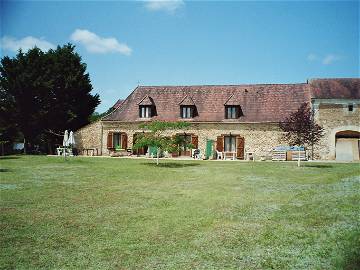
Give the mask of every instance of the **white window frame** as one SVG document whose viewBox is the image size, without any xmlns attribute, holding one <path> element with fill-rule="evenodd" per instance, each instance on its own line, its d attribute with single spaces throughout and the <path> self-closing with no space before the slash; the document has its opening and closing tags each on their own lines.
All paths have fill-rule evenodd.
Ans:
<svg viewBox="0 0 360 270">
<path fill-rule="evenodd" d="M 236 152 L 236 136 L 232 136 L 230 135 L 228 136 L 224 136 L 224 151 L 227 152 Z"/>
<path fill-rule="evenodd" d="M 122 149 L 122 133 L 118 132 L 114 132 L 113 135 L 113 148 L 116 148 L 116 144 L 115 141 L 118 140 L 114 138 L 118 137 L 119 143 L 119 148 Z"/>
<path fill-rule="evenodd" d="M 193 108 L 190 106 L 182 106 L 181 109 L 181 117 L 186 119 L 187 118 L 193 118 Z"/>
<path fill-rule="evenodd" d="M 237 107 L 235 106 L 227 106 L 226 109 L 226 119 L 236 119 L 237 117 Z"/>
<path fill-rule="evenodd" d="M 149 106 L 141 106 L 140 109 L 140 118 L 151 118 L 151 107 Z"/>
</svg>

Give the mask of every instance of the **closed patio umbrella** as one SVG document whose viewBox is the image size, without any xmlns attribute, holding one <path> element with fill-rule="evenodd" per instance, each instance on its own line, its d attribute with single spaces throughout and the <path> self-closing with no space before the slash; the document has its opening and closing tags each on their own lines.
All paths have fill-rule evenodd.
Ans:
<svg viewBox="0 0 360 270">
<path fill-rule="evenodd" d="M 64 150 L 63 154 L 64 156 L 65 161 L 66 159 L 66 150 L 69 145 L 69 140 L 68 131 L 66 130 L 65 129 L 63 141 Z"/>
<path fill-rule="evenodd" d="M 65 147 L 69 146 L 69 140 L 68 131 L 66 130 L 65 129 L 63 141 L 63 146 Z"/>
<path fill-rule="evenodd" d="M 75 140 L 74 136 L 73 131 L 70 131 L 69 137 L 68 142 L 69 140 L 69 146 L 70 144 L 73 148 L 75 145 Z"/>
</svg>

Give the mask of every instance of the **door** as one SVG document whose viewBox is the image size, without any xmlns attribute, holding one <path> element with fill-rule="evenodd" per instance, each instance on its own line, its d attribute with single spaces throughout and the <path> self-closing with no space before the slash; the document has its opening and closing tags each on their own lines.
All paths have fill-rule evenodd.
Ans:
<svg viewBox="0 0 360 270">
<path fill-rule="evenodd" d="M 237 158 L 243 160 L 244 158 L 244 139 L 243 137 L 237 136 L 236 139 L 236 150 Z"/>
<path fill-rule="evenodd" d="M 338 138 L 336 141 L 336 160 L 343 161 L 348 161 L 359 160 L 359 146 L 358 139 L 354 138 Z"/>
</svg>

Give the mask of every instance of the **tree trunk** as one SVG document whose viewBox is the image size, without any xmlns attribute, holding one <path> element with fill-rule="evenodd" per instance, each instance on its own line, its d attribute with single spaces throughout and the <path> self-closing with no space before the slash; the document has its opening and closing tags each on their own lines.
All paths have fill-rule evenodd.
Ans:
<svg viewBox="0 0 360 270">
<path fill-rule="evenodd" d="M 311 159 L 314 160 L 314 144 L 315 143 L 311 142 Z"/>
<path fill-rule="evenodd" d="M 24 149 L 23 150 L 25 155 L 27 154 L 26 147 L 27 149 L 26 143 L 27 143 L 24 135 Z"/>
<path fill-rule="evenodd" d="M 48 144 L 47 142 L 48 148 L 48 154 L 53 155 L 52 146 L 52 140 L 51 142 L 48 138 Z"/>
<path fill-rule="evenodd" d="M 300 154 L 301 150 L 300 152 L 300 147 L 299 145 L 298 156 L 298 165 L 297 163 L 298 167 L 300 167 Z"/>
</svg>

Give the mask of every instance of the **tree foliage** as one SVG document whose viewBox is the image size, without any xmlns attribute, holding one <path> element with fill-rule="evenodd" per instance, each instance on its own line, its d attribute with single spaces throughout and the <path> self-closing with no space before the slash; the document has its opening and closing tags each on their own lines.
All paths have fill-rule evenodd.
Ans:
<svg viewBox="0 0 360 270">
<path fill-rule="evenodd" d="M 303 103 L 296 112 L 291 113 L 284 121 L 279 123 L 281 130 L 285 132 L 284 138 L 290 145 L 307 146 L 312 146 L 320 140 L 323 135 L 323 128 L 315 122 L 312 111 L 308 103 Z"/>
<path fill-rule="evenodd" d="M 110 107 L 107 111 L 103 112 L 104 113 L 94 112 L 89 118 L 89 122 L 91 122 L 91 123 L 99 120 L 105 116 L 109 114 L 115 110 L 114 107 Z"/>
<path fill-rule="evenodd" d="M 92 87 L 89 75 L 86 71 L 86 64 L 82 62 L 81 58 L 74 50 L 74 45 L 68 44 L 47 52 L 43 52 L 36 47 L 25 53 L 21 51 L 13 58 L 6 56 L 1 59 L 0 70 L 0 95 L 1 105 L 0 110 L 1 128 L 5 130 L 14 128 L 22 133 L 26 141 L 30 143 L 52 142 L 53 144 L 62 140 L 53 134 L 61 133 L 66 129 L 75 130 L 89 122 L 89 117 L 100 102 L 98 95 L 91 95 Z"/>
<path fill-rule="evenodd" d="M 191 124 L 184 122 L 172 122 L 156 121 L 152 121 L 154 122 L 140 124 L 139 127 L 146 131 L 138 136 L 134 145 L 133 146 L 134 149 L 137 149 L 145 147 L 153 147 L 157 148 L 158 156 L 161 149 L 163 151 L 172 152 L 179 151 L 180 144 L 185 143 L 184 139 L 177 135 L 173 136 L 168 136 L 163 133 L 167 130 L 183 130 L 188 128 Z M 188 147 L 193 147 L 189 142 Z M 158 157 L 157 162 L 158 164 Z"/>
</svg>

